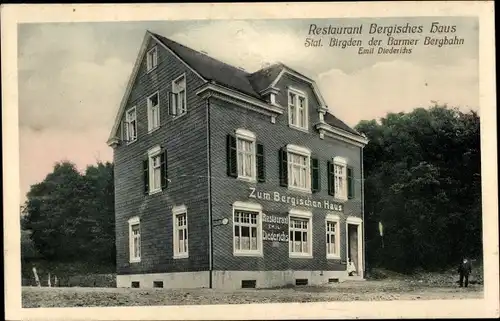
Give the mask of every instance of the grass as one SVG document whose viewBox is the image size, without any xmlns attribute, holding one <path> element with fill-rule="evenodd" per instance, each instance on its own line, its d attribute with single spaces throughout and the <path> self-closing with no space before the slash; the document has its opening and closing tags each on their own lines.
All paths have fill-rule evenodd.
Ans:
<svg viewBox="0 0 500 321">
<path fill-rule="evenodd" d="M 477 299 L 483 296 L 482 266 L 475 266 L 470 278 L 471 284 L 469 288 L 458 288 L 458 275 L 453 268 L 440 273 L 418 272 L 411 275 L 402 274 L 382 269 L 374 269 L 368 276 L 366 281 L 352 281 L 330 284 L 322 287 L 308 286 L 285 286 L 280 288 L 262 289 L 240 289 L 235 291 L 214 289 L 136 289 L 114 288 L 114 280 L 115 276 L 105 267 L 96 272 L 108 272 L 108 274 L 101 274 L 89 273 L 82 275 L 71 276 L 71 287 L 22 287 L 22 306 L 27 308 L 46 307 L 71 307 L 150 306 L 165 305 L 230 304 L 297 302 L 365 301 L 409 300 L 462 299 Z M 57 267 L 42 264 L 44 270 L 64 272 L 71 274 L 82 271 L 82 265 L 87 271 L 96 270 L 94 266 L 77 263 Z M 98 282 L 96 287 L 91 287 L 99 279 L 104 277 L 103 282 Z"/>
<path fill-rule="evenodd" d="M 402 280 L 383 280 L 379 281 L 351 281 L 329 285 L 322 287 L 306 286 L 276 289 L 243 289 L 235 290 L 203 289 L 141 289 L 119 288 L 74 288 L 23 287 L 22 298 L 23 307 L 29 308 L 44 307 L 74 307 L 83 306 L 87 307 L 181 305 L 234 304 L 265 303 L 304 302 L 361 301 L 411 300 L 460 299 L 477 299 L 483 296 L 483 285 L 472 285 L 468 288 L 459 288 L 456 284 L 452 283 L 445 286 L 437 286 L 422 282 L 414 282 Z"/>
<path fill-rule="evenodd" d="M 116 276 L 115 272 L 116 268 L 112 265 L 92 262 L 53 262 L 41 259 L 35 260 L 26 260 L 22 261 L 22 282 L 23 286 L 35 286 L 35 281 L 32 269 L 35 266 L 42 286 L 46 286 L 48 282 L 48 275 L 50 272 L 52 285 L 56 275 L 61 286 L 86 286 L 113 287 L 117 284 L 115 283 Z"/>
</svg>

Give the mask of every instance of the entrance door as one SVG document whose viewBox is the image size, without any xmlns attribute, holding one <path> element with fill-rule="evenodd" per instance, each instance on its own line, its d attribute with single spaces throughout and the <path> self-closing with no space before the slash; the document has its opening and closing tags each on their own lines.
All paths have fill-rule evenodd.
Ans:
<svg viewBox="0 0 500 321">
<path fill-rule="evenodd" d="M 359 225 L 355 224 L 347 224 L 347 249 L 348 257 L 347 255 L 348 263 L 348 271 L 352 271 L 352 266 L 350 270 L 349 267 L 351 261 L 354 266 L 355 271 L 352 275 L 361 275 L 362 268 L 360 265 L 359 253 L 358 234 L 359 233 L 358 229 Z"/>
</svg>

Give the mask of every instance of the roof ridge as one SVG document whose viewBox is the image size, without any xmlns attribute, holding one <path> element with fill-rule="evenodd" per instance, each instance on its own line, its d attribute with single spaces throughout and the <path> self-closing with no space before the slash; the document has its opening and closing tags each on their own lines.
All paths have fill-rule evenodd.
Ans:
<svg viewBox="0 0 500 321">
<path fill-rule="evenodd" d="M 248 74 L 247 76 L 250 76 L 256 73 L 278 66 L 285 67 L 294 70 L 280 61 L 276 61 L 263 68 L 260 68 L 252 72 L 248 72 L 241 67 L 237 66 L 221 60 L 210 55 L 206 51 L 194 49 L 186 45 L 172 39 L 173 38 L 166 37 L 154 32 L 147 30 L 147 32 L 151 33 L 153 36 L 163 38 L 187 49 L 205 56 L 220 63 L 225 65 L 242 71 Z"/>
<path fill-rule="evenodd" d="M 187 46 L 179 42 L 167 37 L 160 35 L 156 33 L 150 32 L 150 33 L 156 37 L 162 38 L 172 42 L 184 48 L 197 53 L 217 62 L 232 68 L 237 69 L 247 74 L 251 74 L 244 70 L 240 67 L 228 63 L 216 58 L 201 50 L 197 50 Z"/>
<path fill-rule="evenodd" d="M 258 69 L 255 71 L 251 73 L 251 75 L 258 74 L 256 73 L 262 72 L 268 69 L 274 68 L 278 66 L 286 66 L 280 61 L 276 61 L 278 62 L 270 63 L 269 65 L 262 68 Z"/>
</svg>

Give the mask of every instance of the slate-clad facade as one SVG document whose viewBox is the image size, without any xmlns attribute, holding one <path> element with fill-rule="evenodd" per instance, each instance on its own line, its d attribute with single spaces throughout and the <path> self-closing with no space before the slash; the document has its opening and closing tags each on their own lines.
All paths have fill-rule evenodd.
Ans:
<svg viewBox="0 0 500 321">
<path fill-rule="evenodd" d="M 153 33 L 147 31 L 108 142 L 114 151 L 116 218 L 117 280 L 118 287 L 163 287 L 168 288 L 191 287 L 234 288 L 281 286 L 291 284 L 322 284 L 353 278 L 363 278 L 364 262 L 362 152 L 366 139 L 330 113 L 315 83 L 307 77 L 280 63 L 249 73 Z"/>
</svg>

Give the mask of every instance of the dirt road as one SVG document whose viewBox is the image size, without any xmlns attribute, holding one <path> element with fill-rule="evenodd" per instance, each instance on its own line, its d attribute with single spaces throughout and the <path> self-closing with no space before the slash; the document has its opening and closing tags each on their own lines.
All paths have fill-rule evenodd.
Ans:
<svg viewBox="0 0 500 321">
<path fill-rule="evenodd" d="M 364 281 L 339 283 L 323 287 L 301 287 L 277 289 L 244 289 L 233 291 L 202 289 L 189 289 L 177 290 L 159 289 L 87 288 L 48 288 L 24 287 L 22 293 L 22 303 L 25 308 L 35 307 L 116 306 L 188 305 L 199 304 L 233 304 L 256 303 L 306 302 L 403 300 L 467 299 L 478 299 L 483 297 L 483 287 L 479 285 L 473 285 L 468 288 L 460 288 L 453 284 L 440 287 L 412 282 L 383 280 L 385 281 Z"/>
</svg>

